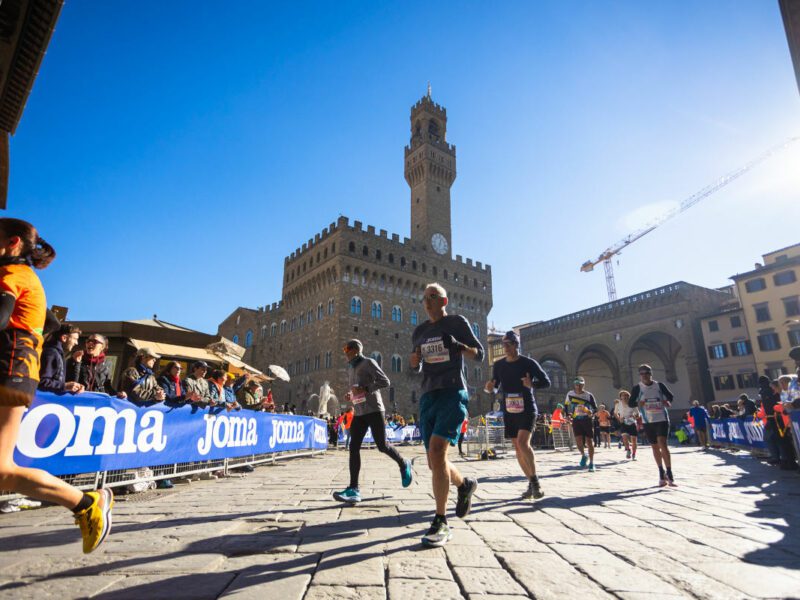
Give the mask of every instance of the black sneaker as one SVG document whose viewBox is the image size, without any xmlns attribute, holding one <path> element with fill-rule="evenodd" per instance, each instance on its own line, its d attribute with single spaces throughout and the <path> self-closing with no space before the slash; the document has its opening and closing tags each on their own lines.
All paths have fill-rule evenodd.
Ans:
<svg viewBox="0 0 800 600">
<path fill-rule="evenodd" d="M 473 478 L 464 478 L 462 485 L 457 488 L 458 493 L 455 512 L 457 517 L 462 518 L 468 515 L 471 509 L 471 498 L 478 486 L 478 481 Z"/>
<path fill-rule="evenodd" d="M 531 482 L 532 494 L 534 499 L 541 499 L 545 495 L 541 488 L 540 484 L 538 480 Z"/>
</svg>

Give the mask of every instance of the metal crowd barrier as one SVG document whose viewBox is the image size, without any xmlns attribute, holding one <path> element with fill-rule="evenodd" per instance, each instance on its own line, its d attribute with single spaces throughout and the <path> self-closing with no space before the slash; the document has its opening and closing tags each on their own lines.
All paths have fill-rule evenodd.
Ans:
<svg viewBox="0 0 800 600">
<path fill-rule="evenodd" d="M 205 461 L 188 462 L 165 465 L 146 466 L 136 469 L 117 470 L 67 475 L 58 477 L 81 490 L 89 490 L 127 486 L 143 482 L 153 482 L 166 479 L 176 479 L 196 475 L 221 471 L 227 476 L 231 470 L 248 465 L 253 466 L 275 463 L 279 460 L 324 454 L 326 450 L 303 449 L 299 450 L 248 455 L 239 457 Z M 22 497 L 20 495 L 0 490 L 0 502 Z"/>
</svg>

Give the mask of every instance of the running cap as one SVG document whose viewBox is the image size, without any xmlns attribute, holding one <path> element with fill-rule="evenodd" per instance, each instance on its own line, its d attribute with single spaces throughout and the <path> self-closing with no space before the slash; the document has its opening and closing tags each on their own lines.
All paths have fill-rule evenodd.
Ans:
<svg viewBox="0 0 800 600">
<path fill-rule="evenodd" d="M 517 346 L 521 345 L 520 344 L 520 337 L 515 331 L 511 330 L 505 333 L 501 341 L 508 341 L 513 343 Z"/>
<path fill-rule="evenodd" d="M 574 384 L 585 384 L 585 379 L 581 376 L 576 376 L 573 381 Z"/>
</svg>

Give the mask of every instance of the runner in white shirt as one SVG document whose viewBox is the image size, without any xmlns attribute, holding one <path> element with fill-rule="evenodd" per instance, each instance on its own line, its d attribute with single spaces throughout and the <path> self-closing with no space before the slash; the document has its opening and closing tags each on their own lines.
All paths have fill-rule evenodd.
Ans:
<svg viewBox="0 0 800 600">
<path fill-rule="evenodd" d="M 621 435 L 626 451 L 626 458 L 636 461 L 637 441 L 637 429 L 636 418 L 638 415 L 638 409 L 629 406 L 630 394 L 627 390 L 621 390 L 615 403 L 614 413 L 620 424 Z"/>
<path fill-rule="evenodd" d="M 645 364 L 639 366 L 640 383 L 633 387 L 629 403 L 629 407 L 638 407 L 644 421 L 644 430 L 652 449 L 655 461 L 659 469 L 659 487 L 667 486 L 676 487 L 671 468 L 671 457 L 667 442 L 670 426 L 669 416 L 667 410 L 671 406 L 674 396 L 664 383 L 656 382 L 652 377 L 652 366 Z"/>
</svg>

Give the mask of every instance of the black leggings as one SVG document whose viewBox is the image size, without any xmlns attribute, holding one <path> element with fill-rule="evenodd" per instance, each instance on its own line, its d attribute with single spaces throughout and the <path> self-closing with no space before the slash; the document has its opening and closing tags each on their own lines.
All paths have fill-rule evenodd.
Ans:
<svg viewBox="0 0 800 600">
<path fill-rule="evenodd" d="M 393 446 L 387 444 L 385 430 L 384 412 L 374 412 L 359 416 L 354 416 L 350 427 L 351 438 L 349 450 L 350 487 L 357 489 L 361 464 L 360 451 L 362 443 L 368 429 L 372 430 L 373 439 L 378 450 L 393 459 L 401 468 L 404 464 L 404 460 Z"/>
</svg>

